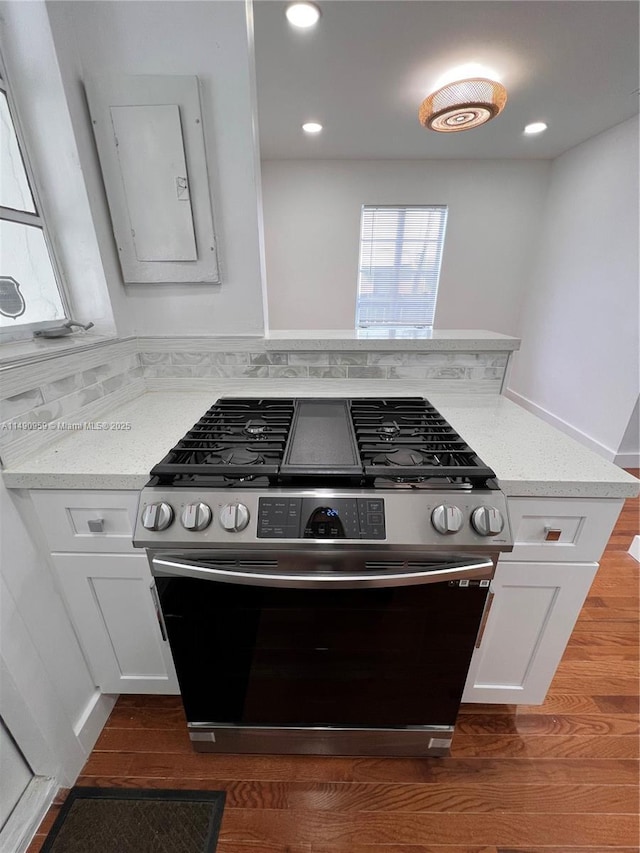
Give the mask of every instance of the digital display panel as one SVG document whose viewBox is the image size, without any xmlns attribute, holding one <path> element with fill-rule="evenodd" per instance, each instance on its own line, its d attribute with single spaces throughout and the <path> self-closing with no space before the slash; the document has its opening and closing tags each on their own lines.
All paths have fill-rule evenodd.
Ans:
<svg viewBox="0 0 640 853">
<path fill-rule="evenodd" d="M 259 499 L 257 534 L 259 538 L 284 539 L 385 539 L 384 500 L 377 498 L 338 497 L 327 495 L 326 503 L 321 503 L 319 498 L 283 495 Z"/>
<path fill-rule="evenodd" d="M 348 538 L 343 525 L 339 517 L 338 511 L 331 507 L 316 507 L 312 512 L 306 522 L 304 532 L 304 538 Z"/>
</svg>

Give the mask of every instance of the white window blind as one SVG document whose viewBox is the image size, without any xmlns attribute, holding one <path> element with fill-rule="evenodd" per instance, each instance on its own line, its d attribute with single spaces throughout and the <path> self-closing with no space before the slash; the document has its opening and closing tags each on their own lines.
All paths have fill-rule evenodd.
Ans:
<svg viewBox="0 0 640 853">
<path fill-rule="evenodd" d="M 448 207 L 444 205 L 416 206 L 374 206 L 364 205 L 362 210 L 359 272 L 356 314 L 356 327 L 428 327 L 433 326 Z"/>
</svg>

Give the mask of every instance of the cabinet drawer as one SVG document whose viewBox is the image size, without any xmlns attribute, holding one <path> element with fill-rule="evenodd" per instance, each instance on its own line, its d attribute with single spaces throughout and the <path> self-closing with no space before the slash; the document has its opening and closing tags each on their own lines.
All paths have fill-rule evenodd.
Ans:
<svg viewBox="0 0 640 853">
<path fill-rule="evenodd" d="M 546 560 L 560 562 L 598 561 L 608 541 L 623 504 L 623 500 L 534 498 L 509 498 L 508 505 L 514 544 L 513 552 L 503 555 L 502 559 L 516 561 Z"/>
<path fill-rule="evenodd" d="M 116 552 L 133 552 L 132 539 L 136 516 L 139 493 L 130 491 L 85 492 L 72 490 L 63 491 L 31 491 L 32 500 L 50 551 Z"/>
</svg>

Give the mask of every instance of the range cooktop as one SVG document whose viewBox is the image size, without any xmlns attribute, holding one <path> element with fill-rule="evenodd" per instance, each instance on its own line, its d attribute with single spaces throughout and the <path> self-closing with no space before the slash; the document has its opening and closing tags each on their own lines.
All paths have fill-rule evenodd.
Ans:
<svg viewBox="0 0 640 853">
<path fill-rule="evenodd" d="M 334 398 L 223 398 L 217 401 L 152 471 L 152 478 L 141 494 L 134 544 L 144 548 L 234 549 L 224 556 L 235 565 L 245 552 L 254 556 L 290 549 L 294 555 L 322 544 L 331 549 L 381 549 L 386 553 L 419 553 L 422 560 L 429 551 L 481 552 L 511 549 L 506 502 L 497 485 L 494 474 L 426 399 L 412 398 Z"/>
<path fill-rule="evenodd" d="M 428 400 L 418 397 L 401 398 L 220 398 L 151 472 L 151 485 L 172 486 L 303 487 L 446 488 L 476 489 L 495 488 L 495 474 L 475 453 Z"/>
</svg>

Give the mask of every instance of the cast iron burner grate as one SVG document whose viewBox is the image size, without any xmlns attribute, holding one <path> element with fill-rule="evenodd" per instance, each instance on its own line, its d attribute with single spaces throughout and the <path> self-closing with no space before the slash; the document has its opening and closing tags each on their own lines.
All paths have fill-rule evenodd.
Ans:
<svg viewBox="0 0 640 853">
<path fill-rule="evenodd" d="M 242 399 L 222 398 L 216 402 L 153 470 L 150 475 L 158 477 L 159 484 L 192 485 L 200 478 L 222 477 L 231 480 L 243 480 L 258 476 L 275 477 L 281 464 L 294 412 L 293 400 L 287 399 Z"/>
<path fill-rule="evenodd" d="M 494 472 L 486 466 L 435 408 L 424 398 L 368 398 L 350 401 L 351 412 L 358 448 L 366 477 L 392 479 L 397 483 L 417 483 L 430 480 L 447 481 L 446 485 L 486 486 L 488 480 L 495 477 Z"/>
<path fill-rule="evenodd" d="M 463 488 L 486 487 L 495 476 L 431 404 L 423 398 L 306 399 L 222 398 L 215 403 L 184 437 L 151 472 L 156 484 L 186 485 L 285 486 L 314 487 L 335 486 L 395 488 Z"/>
</svg>

